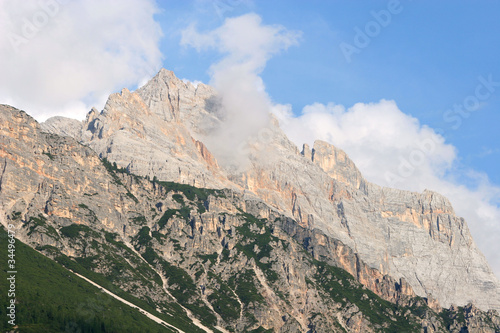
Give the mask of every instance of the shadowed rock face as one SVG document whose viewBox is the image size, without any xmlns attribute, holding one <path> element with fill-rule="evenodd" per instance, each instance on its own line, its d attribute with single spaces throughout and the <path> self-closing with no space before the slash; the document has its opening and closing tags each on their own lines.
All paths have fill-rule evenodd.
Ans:
<svg viewBox="0 0 500 333">
<path fill-rule="evenodd" d="M 221 122 L 216 93 L 211 87 L 201 84 L 195 87 L 176 78 L 172 72 L 162 69 L 151 81 L 135 92 L 124 91 L 111 95 L 102 112 L 91 111 L 79 130 L 77 122 L 51 118 L 41 126 L 46 131 L 63 135 L 70 135 L 97 152 L 100 157 L 104 157 L 135 174 L 202 187 L 229 188 L 255 196 L 277 211 L 297 221 L 298 225 L 308 230 L 320 232 L 326 237 L 339 241 L 363 261 L 367 267 L 398 281 L 402 278 L 418 296 L 434 296 L 442 306 L 463 305 L 472 301 L 481 309 L 500 309 L 500 284 L 475 244 L 463 219 L 456 216 L 449 201 L 439 194 L 429 191 L 418 193 L 380 187 L 365 180 L 354 164 L 343 151 L 325 142 L 316 141 L 312 149 L 305 145 L 301 153 L 288 139 L 275 121 L 266 130 L 266 138 L 249 139 L 248 153 L 250 164 L 244 170 L 234 171 L 220 166 L 203 141 Z M 352 258 L 342 266 L 352 267 Z M 374 284 L 366 279 L 366 285 Z"/>
</svg>

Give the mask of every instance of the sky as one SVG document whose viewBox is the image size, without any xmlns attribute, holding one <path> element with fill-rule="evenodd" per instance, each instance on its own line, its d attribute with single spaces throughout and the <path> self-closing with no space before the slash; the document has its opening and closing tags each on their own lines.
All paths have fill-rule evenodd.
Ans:
<svg viewBox="0 0 500 333">
<path fill-rule="evenodd" d="M 381 185 L 417 191 L 434 190 L 447 196 L 460 216 L 465 217 L 476 242 L 500 277 L 500 182 L 500 143 L 498 129 L 500 122 L 500 1 L 467 1 L 431 1 L 391 0 L 387 1 L 211 0 L 162 1 L 146 0 L 97 0 L 0 0 L 0 102 L 24 109 L 41 122 L 54 114 L 83 119 L 92 106 L 102 109 L 109 94 L 126 87 L 133 90 L 142 85 L 162 67 L 173 71 L 179 78 L 214 85 L 226 98 L 226 107 L 233 112 L 234 126 L 246 124 L 249 131 L 262 125 L 263 115 L 273 112 L 290 139 L 300 147 L 317 139 L 325 140 L 346 151 L 368 180 Z"/>
</svg>

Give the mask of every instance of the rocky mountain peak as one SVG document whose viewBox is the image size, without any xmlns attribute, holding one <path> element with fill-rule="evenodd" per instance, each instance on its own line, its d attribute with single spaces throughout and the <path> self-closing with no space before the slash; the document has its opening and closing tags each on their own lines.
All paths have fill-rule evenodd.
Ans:
<svg viewBox="0 0 500 333">
<path fill-rule="evenodd" d="M 90 123 L 101 113 L 94 107 L 93 106 L 89 112 L 88 112 L 86 116 L 85 123 Z"/>
<path fill-rule="evenodd" d="M 344 151 L 324 141 L 316 140 L 311 152 L 311 161 L 320 166 L 323 171 L 327 173 L 330 177 L 339 181 L 350 185 L 357 189 L 363 186 L 365 182 L 361 174 L 353 162 Z"/>
<path fill-rule="evenodd" d="M 215 91 L 209 87 L 201 83 L 196 86 L 189 82 L 184 82 L 176 77 L 173 72 L 165 69 L 161 69 L 158 74 L 142 87 L 137 90 L 137 92 L 148 106 L 150 110 L 166 121 L 183 122 L 191 118 L 204 109 L 208 99 L 215 95 Z M 198 108 L 198 110 L 193 110 L 193 108 Z"/>
<path fill-rule="evenodd" d="M 312 148 L 304 144 L 301 154 L 281 130 L 275 122 L 242 151 L 249 155 L 247 168 L 235 171 L 222 168 L 203 140 L 222 124 L 219 113 L 220 103 L 216 91 L 211 87 L 201 84 L 196 87 L 177 78 L 171 71 L 161 70 L 154 78 L 135 92 L 124 91 L 110 96 L 102 113 L 91 110 L 78 135 L 77 124 L 50 118 L 41 128 L 52 133 L 71 135 L 103 157 L 134 174 L 201 187 L 228 188 L 241 192 L 243 197 L 256 199 L 294 221 L 302 228 L 312 233 L 307 242 L 315 257 L 349 250 L 351 254 L 336 264 L 355 275 L 374 291 L 375 281 L 386 275 L 397 281 L 404 280 L 415 294 L 424 297 L 432 294 L 442 306 L 472 302 L 482 309 L 500 309 L 500 284 L 474 243 L 464 220 L 456 216 L 449 201 L 439 194 L 429 191 L 418 193 L 380 187 L 365 180 L 353 162 L 344 151 L 324 141 L 315 141 Z M 363 261 L 366 273 L 360 273 L 356 260 Z M 63 130 L 64 125 L 73 130 Z"/>
</svg>

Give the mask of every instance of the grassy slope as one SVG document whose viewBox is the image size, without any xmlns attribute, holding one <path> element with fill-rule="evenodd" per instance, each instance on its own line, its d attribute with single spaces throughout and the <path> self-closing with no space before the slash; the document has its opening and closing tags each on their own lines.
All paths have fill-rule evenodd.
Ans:
<svg viewBox="0 0 500 333">
<path fill-rule="evenodd" d="M 172 331 L 152 321 L 137 311 L 116 300 L 65 269 L 55 262 L 45 257 L 23 243 L 16 241 L 16 267 L 17 271 L 16 290 L 16 306 L 17 316 L 16 321 L 20 332 L 164 332 Z M 7 322 L 5 313 L 8 300 L 6 293 L 8 288 L 6 278 L 7 270 L 6 231 L 0 227 L 0 237 L 3 251 L 0 255 L 0 289 L 2 293 L 0 300 L 0 330 L 5 331 L 11 327 Z"/>
</svg>

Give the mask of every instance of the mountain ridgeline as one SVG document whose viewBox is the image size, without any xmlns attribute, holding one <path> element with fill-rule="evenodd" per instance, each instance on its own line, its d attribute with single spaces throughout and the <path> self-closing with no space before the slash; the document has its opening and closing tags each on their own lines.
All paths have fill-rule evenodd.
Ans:
<svg viewBox="0 0 500 333">
<path fill-rule="evenodd" d="M 91 110 L 83 122 L 56 116 L 40 124 L 24 112 L 3 104 L 0 108 L 0 220 L 3 226 L 15 224 L 19 267 L 17 304 L 18 332 L 396 332 L 500 332 L 500 284 L 476 246 L 463 219 L 456 216 L 448 200 L 435 192 L 416 193 L 379 187 L 366 181 L 345 152 L 325 142 L 317 141 L 311 149 L 305 144 L 301 152 L 288 139 L 271 116 L 266 132 L 270 140 L 249 139 L 246 167 L 234 168 L 223 163 L 211 149 L 209 136 L 225 124 L 216 91 L 207 85 L 194 86 L 177 79 L 171 71 L 161 70 L 150 82 L 135 92 L 124 91 L 110 96 L 103 111 Z M 161 325 L 74 275 L 81 275 L 168 324 Z M 2 256 L 2 273 L 7 273 L 6 257 Z M 5 317 L 6 301 L 2 301 L 1 316 Z M 1 329 L 12 329 L 3 319 Z M 1 231 L 2 244 L 6 233 Z"/>
</svg>

